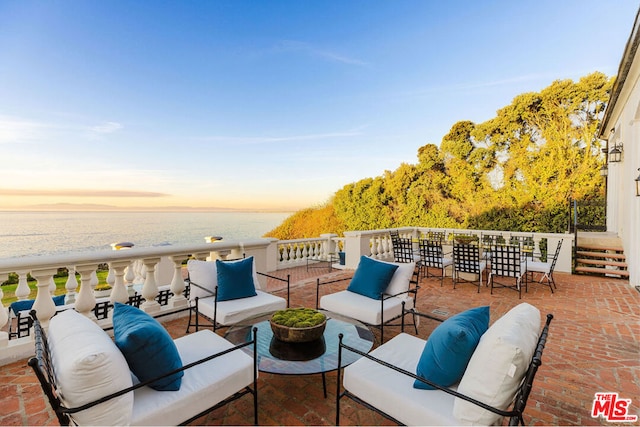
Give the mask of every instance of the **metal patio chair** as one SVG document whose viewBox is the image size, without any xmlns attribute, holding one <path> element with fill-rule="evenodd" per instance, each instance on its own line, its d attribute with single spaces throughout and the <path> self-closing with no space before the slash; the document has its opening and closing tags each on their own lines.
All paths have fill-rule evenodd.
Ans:
<svg viewBox="0 0 640 427">
<path fill-rule="evenodd" d="M 491 252 L 492 256 L 490 266 L 489 283 L 492 295 L 494 288 L 506 288 L 514 290 L 518 292 L 520 299 L 522 294 L 522 283 L 524 278 L 525 291 L 527 287 L 526 275 L 527 267 L 527 259 L 521 251 L 519 245 L 496 245 L 491 247 Z M 495 280 L 499 277 L 509 281 L 509 283 L 504 281 L 501 283 Z"/>
<path fill-rule="evenodd" d="M 477 242 L 467 243 L 459 243 L 454 240 L 453 253 L 453 284 L 455 289 L 456 284 L 460 282 L 475 283 L 475 280 L 469 280 L 461 277 L 461 274 L 470 274 L 477 275 L 478 279 L 477 280 L 478 292 L 479 294 L 482 283 L 482 276 L 487 266 L 487 262 L 481 257 L 480 248 Z"/>
<path fill-rule="evenodd" d="M 419 243 L 420 251 L 420 270 L 424 270 L 425 273 L 423 277 L 435 277 L 440 278 L 442 288 L 446 270 L 446 268 L 453 265 L 453 259 L 445 256 L 443 252 L 442 241 L 438 240 L 421 239 Z M 429 273 L 429 268 L 439 269 L 441 274 L 437 275 Z"/>
</svg>

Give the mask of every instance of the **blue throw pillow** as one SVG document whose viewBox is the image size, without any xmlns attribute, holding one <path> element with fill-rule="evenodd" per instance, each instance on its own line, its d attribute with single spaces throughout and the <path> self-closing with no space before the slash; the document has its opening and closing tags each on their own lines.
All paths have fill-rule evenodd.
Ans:
<svg viewBox="0 0 640 427">
<path fill-rule="evenodd" d="M 426 343 L 419 361 L 416 374 L 443 387 L 449 387 L 460 381 L 481 337 L 488 330 L 490 313 L 488 305 L 471 309 L 451 317 L 438 326 L 431 334 Z M 434 388 L 421 381 L 417 380 L 413 383 L 415 388 L 433 390 Z"/>
<path fill-rule="evenodd" d="M 116 302 L 114 306 L 113 317 L 113 326 L 115 343 L 124 356 L 132 372 L 141 382 L 155 378 L 161 375 L 182 367 L 182 361 L 176 346 L 168 332 L 157 320 L 138 308 Z M 149 384 L 153 389 L 163 391 L 179 391 L 184 371 L 177 373 Z"/>
<path fill-rule="evenodd" d="M 381 295 L 388 286 L 398 266 L 392 264 L 381 262 L 362 255 L 360 261 L 347 290 L 374 299 L 380 299 Z"/>
<path fill-rule="evenodd" d="M 216 260 L 217 282 L 218 282 L 217 297 L 217 301 L 224 301 L 254 296 L 256 296 L 255 286 L 253 276 L 253 257 L 249 257 L 240 261 L 227 262 Z"/>
</svg>

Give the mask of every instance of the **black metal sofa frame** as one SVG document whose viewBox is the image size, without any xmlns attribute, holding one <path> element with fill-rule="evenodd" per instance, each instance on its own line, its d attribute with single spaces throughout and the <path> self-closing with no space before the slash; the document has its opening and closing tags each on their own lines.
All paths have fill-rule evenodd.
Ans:
<svg viewBox="0 0 640 427">
<path fill-rule="evenodd" d="M 391 298 L 406 294 L 413 294 L 414 304 L 417 299 L 417 293 L 420 288 L 418 283 L 420 267 L 417 263 L 409 284 L 409 289 L 403 292 L 393 295 L 385 295 L 383 292 L 380 296 L 380 309 L 381 321 L 379 325 L 366 324 L 368 326 L 380 329 L 380 342 L 384 344 L 384 326 L 400 326 L 400 324 L 391 324 L 391 322 L 400 318 L 402 327 L 404 330 L 404 320 L 406 314 L 413 314 L 413 324 L 417 333 L 418 324 L 415 317 L 418 313 L 411 310 L 406 310 L 404 300 L 402 303 L 402 311 L 400 315 L 389 319 L 384 319 L 384 301 Z M 320 286 L 342 282 L 351 279 L 351 277 L 347 277 L 325 282 L 321 282 L 319 277 L 316 280 L 316 304 L 315 308 L 319 310 L 320 294 Z M 349 316 L 347 315 L 349 314 L 343 313 L 341 314 Z"/>
<path fill-rule="evenodd" d="M 33 370 L 58 419 L 60 425 L 71 425 L 70 415 L 87 409 L 143 387 L 158 380 L 188 369 L 245 347 L 253 345 L 253 387 L 248 386 L 204 411 L 194 415 L 179 425 L 185 425 L 247 394 L 253 394 L 254 418 L 254 424 L 258 426 L 257 363 L 257 352 L 256 341 L 257 329 L 253 328 L 252 340 L 240 344 L 221 352 L 211 355 L 152 379 L 139 383 L 78 407 L 71 408 L 65 407 L 57 393 L 58 387 L 46 334 L 37 318 L 35 310 L 30 312 L 33 322 L 35 346 L 35 355 L 28 360 L 28 364 Z"/>
<path fill-rule="evenodd" d="M 207 327 L 212 328 L 214 332 L 219 328 L 227 326 L 228 325 L 222 325 L 217 322 L 217 306 L 218 302 L 217 295 L 217 285 L 214 290 L 216 291 L 212 292 L 207 288 L 192 281 L 187 277 L 186 281 L 189 288 L 193 286 L 198 288 L 214 297 L 214 315 L 213 319 L 198 311 L 199 297 L 195 297 L 193 304 L 190 304 L 189 311 L 189 319 L 186 332 L 189 333 L 190 328 L 193 326 L 198 331 L 200 327 Z M 286 283 L 287 294 L 286 301 L 286 306 L 289 307 L 290 301 L 290 274 L 287 274 L 286 279 L 265 273 L 256 272 L 257 275 L 273 279 Z M 208 320 L 211 324 L 207 324 L 201 325 L 199 321 L 199 316 L 201 316 Z"/>
<path fill-rule="evenodd" d="M 509 417 L 509 425 L 524 425 L 523 415 L 533 384 L 534 379 L 538 369 L 542 363 L 542 357 L 548 334 L 550 324 L 553 318 L 553 314 L 547 314 L 545 325 L 540 333 L 534 354 L 515 397 L 511 410 L 503 410 L 493 407 L 450 389 L 438 385 L 413 373 L 397 367 L 342 343 L 343 335 L 339 335 L 338 365 L 340 367 L 343 349 L 353 352 L 395 371 L 421 381 L 437 389 L 490 411 L 503 417 Z M 373 411 L 402 426 L 400 421 L 373 406 L 346 390 L 341 390 L 341 383 L 342 369 L 339 369 L 337 375 L 336 408 L 336 425 L 339 425 L 340 417 L 340 402 L 343 397 L 347 397 Z M 413 311 L 415 315 L 441 321 L 425 314 Z"/>
</svg>

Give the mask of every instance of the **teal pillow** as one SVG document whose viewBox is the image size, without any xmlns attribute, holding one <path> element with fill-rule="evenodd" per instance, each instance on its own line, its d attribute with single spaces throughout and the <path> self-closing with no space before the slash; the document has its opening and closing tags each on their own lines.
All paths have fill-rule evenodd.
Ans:
<svg viewBox="0 0 640 427">
<path fill-rule="evenodd" d="M 16 314 L 21 311 L 27 310 L 31 310 L 36 300 L 20 300 L 10 304 L 10 309 Z M 64 305 L 65 301 L 65 295 L 63 294 L 52 298 L 55 306 L 59 306 Z"/>
<path fill-rule="evenodd" d="M 240 261 L 227 262 L 216 260 L 217 282 L 218 282 L 217 297 L 217 301 L 224 301 L 255 296 L 257 295 L 253 277 L 253 257 L 249 257 Z"/>
<path fill-rule="evenodd" d="M 168 332 L 157 320 L 138 308 L 116 302 L 113 311 L 113 326 L 115 343 L 124 356 L 133 374 L 142 382 L 155 378 L 161 375 L 182 367 L 182 361 L 176 346 Z M 149 384 L 152 389 L 163 391 L 179 391 L 184 372 L 181 371 L 172 375 Z"/>
<path fill-rule="evenodd" d="M 362 255 L 360 261 L 347 290 L 374 299 L 380 299 L 381 295 L 388 286 L 394 274 L 398 267 L 397 265 L 381 262 Z"/>
<path fill-rule="evenodd" d="M 488 330 L 490 313 L 489 306 L 481 306 L 458 314 L 446 320 L 435 329 L 428 338 L 419 361 L 416 374 L 443 387 L 449 387 L 460 381 L 481 337 Z M 432 390 L 436 389 L 421 381 L 415 379 L 414 388 Z"/>
</svg>

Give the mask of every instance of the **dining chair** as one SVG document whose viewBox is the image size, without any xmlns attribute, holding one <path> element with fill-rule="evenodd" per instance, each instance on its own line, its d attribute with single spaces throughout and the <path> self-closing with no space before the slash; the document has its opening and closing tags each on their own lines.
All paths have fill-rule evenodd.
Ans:
<svg viewBox="0 0 640 427">
<path fill-rule="evenodd" d="M 509 244 L 514 245 L 519 245 L 520 249 L 524 256 L 529 258 L 533 258 L 535 247 L 534 234 L 528 235 L 515 235 L 511 234 L 509 238 Z"/>
<path fill-rule="evenodd" d="M 527 270 L 527 259 L 521 251 L 519 245 L 495 245 L 490 248 L 492 256 L 490 266 L 489 283 L 492 295 L 494 288 L 506 288 L 514 290 L 519 293 L 519 299 L 521 299 L 522 291 L 522 283 L 524 278 L 525 291 L 527 288 L 526 274 Z M 502 278 L 507 281 L 497 282 L 495 278 Z"/>
<path fill-rule="evenodd" d="M 446 268 L 453 265 L 453 259 L 445 256 L 443 252 L 442 241 L 440 240 L 421 239 L 419 242 L 420 254 L 420 270 L 424 270 L 425 273 L 423 277 L 435 277 L 440 278 L 442 288 L 444 279 L 446 273 Z M 439 276 L 434 274 L 429 274 L 429 268 L 439 269 L 441 273 Z"/>
<path fill-rule="evenodd" d="M 531 275 L 532 282 L 533 280 L 533 273 L 541 273 L 540 283 L 546 279 L 546 284 L 550 289 L 553 294 L 554 292 L 554 288 L 557 289 L 553 274 L 559 255 L 563 241 L 563 239 L 560 239 L 557 245 L 555 253 L 552 259 L 545 262 L 541 261 L 535 261 L 535 260 L 527 262 L 527 268 L 526 272 Z"/>
<path fill-rule="evenodd" d="M 478 292 L 479 294 L 482 283 L 482 276 L 487 266 L 487 262 L 481 256 L 480 247 L 477 242 L 465 243 L 456 242 L 454 238 L 453 255 L 453 278 L 454 290 L 458 282 L 475 283 L 475 280 L 468 280 L 461 276 L 461 274 L 470 274 L 477 275 L 478 279 L 477 280 Z"/>
<path fill-rule="evenodd" d="M 394 262 L 401 263 L 406 263 L 413 262 L 417 261 L 414 253 L 413 244 L 413 240 L 410 238 L 406 238 L 398 237 L 393 244 Z"/>
</svg>

